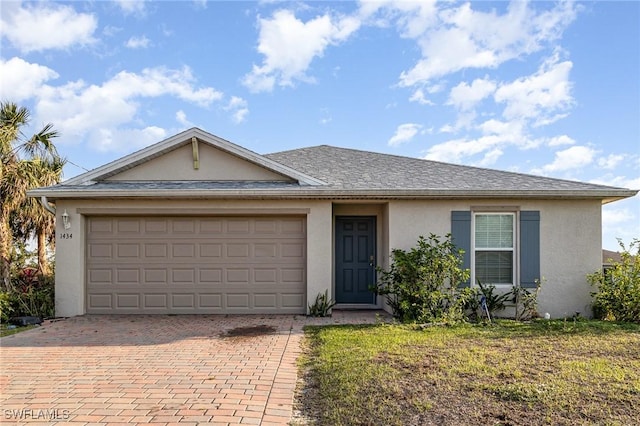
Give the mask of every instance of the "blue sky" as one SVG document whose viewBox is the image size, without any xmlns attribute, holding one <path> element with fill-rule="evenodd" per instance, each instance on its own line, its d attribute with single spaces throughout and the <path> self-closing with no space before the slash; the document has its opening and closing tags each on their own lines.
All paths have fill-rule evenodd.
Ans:
<svg viewBox="0 0 640 426">
<path fill-rule="evenodd" d="M 70 160 L 64 173 L 66 179 L 194 126 L 260 153 L 324 144 L 640 189 L 640 1 L 572 2 L 419 2 L 397 1 L 357 2 L 299 2 L 113 1 L 35 2 L 1 1 L 0 97 L 30 108 L 34 128 L 51 121 L 62 134 L 57 142 L 60 152 Z M 640 236 L 640 196 L 603 207 L 603 247 L 617 250 L 616 236 L 626 243 Z"/>
</svg>

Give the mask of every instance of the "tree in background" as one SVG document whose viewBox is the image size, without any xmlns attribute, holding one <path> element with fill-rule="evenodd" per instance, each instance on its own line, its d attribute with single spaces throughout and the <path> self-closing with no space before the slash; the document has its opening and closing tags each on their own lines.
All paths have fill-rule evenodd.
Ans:
<svg viewBox="0 0 640 426">
<path fill-rule="evenodd" d="M 0 107 L 0 263 L 1 288 L 6 290 L 11 288 L 10 271 L 10 260 L 14 233 L 18 233 L 24 238 L 36 237 L 38 242 L 38 265 L 41 273 L 49 273 L 49 266 L 46 257 L 46 242 L 53 240 L 54 217 L 47 212 L 34 200 L 28 198 L 26 194 L 29 189 L 58 183 L 61 179 L 65 160 L 60 157 L 52 141 L 59 134 L 53 128 L 53 124 L 47 124 L 38 132 L 27 139 L 21 130 L 29 124 L 30 111 L 11 102 L 1 102 Z"/>
</svg>

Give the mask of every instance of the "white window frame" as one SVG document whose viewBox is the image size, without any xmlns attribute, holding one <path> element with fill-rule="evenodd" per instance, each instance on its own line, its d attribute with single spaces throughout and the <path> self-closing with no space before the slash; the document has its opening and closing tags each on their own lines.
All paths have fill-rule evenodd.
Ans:
<svg viewBox="0 0 640 426">
<path fill-rule="evenodd" d="M 472 211 L 471 236 L 471 254 L 470 258 L 471 266 L 471 282 L 472 286 L 477 286 L 476 271 L 476 267 L 475 263 L 476 257 L 476 251 L 483 252 L 489 252 L 504 251 L 512 253 L 512 283 L 481 283 L 495 286 L 497 288 L 511 288 L 519 282 L 518 271 L 518 256 L 519 216 L 517 212 L 509 211 Z M 500 216 L 510 215 L 513 219 L 512 224 L 513 228 L 512 231 L 513 239 L 511 248 L 476 248 L 476 218 L 478 215 L 485 216 L 491 215 Z"/>
</svg>

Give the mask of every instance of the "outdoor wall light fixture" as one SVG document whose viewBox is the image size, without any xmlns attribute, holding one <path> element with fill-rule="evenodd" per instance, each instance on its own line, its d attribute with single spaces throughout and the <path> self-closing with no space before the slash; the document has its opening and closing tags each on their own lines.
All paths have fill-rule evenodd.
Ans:
<svg viewBox="0 0 640 426">
<path fill-rule="evenodd" d="M 65 230 L 69 229 L 71 226 L 70 218 L 66 210 L 66 208 L 62 215 L 62 219 L 63 225 Z"/>
</svg>

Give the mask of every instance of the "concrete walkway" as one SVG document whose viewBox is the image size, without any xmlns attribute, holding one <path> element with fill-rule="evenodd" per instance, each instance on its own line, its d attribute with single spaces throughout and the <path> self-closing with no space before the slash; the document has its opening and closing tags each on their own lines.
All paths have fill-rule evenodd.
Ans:
<svg viewBox="0 0 640 426">
<path fill-rule="evenodd" d="M 39 328 L 2 338 L 0 346 L 0 424 L 33 423 L 63 425 L 67 423 L 91 425 L 140 424 L 160 425 L 209 423 L 215 425 L 249 424 L 284 425 L 291 420 L 303 326 L 312 324 L 376 323 L 383 313 L 368 311 L 336 311 L 331 318 L 311 318 L 287 315 L 225 316 L 208 315 L 188 316 L 83 316 L 47 323 Z"/>
</svg>

